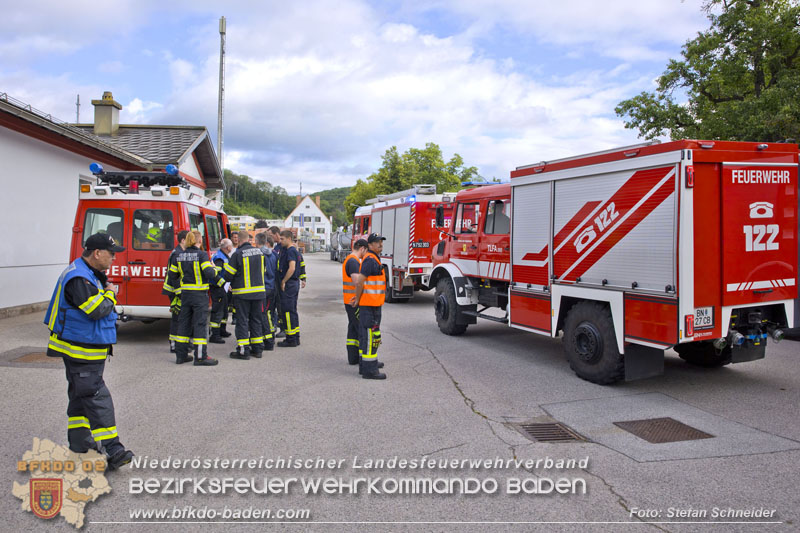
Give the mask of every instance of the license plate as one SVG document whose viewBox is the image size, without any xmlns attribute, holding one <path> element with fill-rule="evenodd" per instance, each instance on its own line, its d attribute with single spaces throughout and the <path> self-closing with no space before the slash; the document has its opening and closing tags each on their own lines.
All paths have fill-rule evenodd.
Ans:
<svg viewBox="0 0 800 533">
<path fill-rule="evenodd" d="M 714 327 L 714 307 L 697 308 L 695 312 L 694 323 L 694 330 L 711 329 Z"/>
</svg>

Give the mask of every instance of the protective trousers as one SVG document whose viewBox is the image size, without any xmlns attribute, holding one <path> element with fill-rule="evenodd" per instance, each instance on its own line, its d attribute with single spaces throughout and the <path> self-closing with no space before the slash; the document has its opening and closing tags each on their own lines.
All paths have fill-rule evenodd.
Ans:
<svg viewBox="0 0 800 533">
<path fill-rule="evenodd" d="M 208 291 L 189 291 L 183 290 L 181 297 L 181 309 L 178 319 L 178 331 L 176 349 L 176 355 L 184 357 L 188 355 L 190 343 L 196 346 L 207 345 L 208 323 Z"/>
<path fill-rule="evenodd" d="M 359 344 L 360 346 L 359 335 L 360 330 L 359 323 L 359 308 L 355 308 L 349 305 L 345 304 L 345 307 L 348 320 L 346 343 L 347 356 L 349 364 L 354 365 L 359 363 Z"/>
<path fill-rule="evenodd" d="M 90 449 L 99 449 L 102 445 L 109 456 L 113 456 L 124 447 L 119 441 L 116 425 L 113 402 L 110 393 L 103 380 L 105 362 L 93 363 L 76 363 L 64 358 L 68 388 L 68 434 L 69 448 L 76 453 L 84 453 Z"/>
<path fill-rule="evenodd" d="M 263 351 L 263 343 L 264 339 L 262 329 L 264 300 L 262 298 L 254 299 L 245 299 L 234 295 L 234 304 L 236 311 L 236 319 L 235 333 L 237 340 L 237 348 L 244 349 L 246 354 L 250 351 L 258 353 Z"/>
<path fill-rule="evenodd" d="M 373 374 L 378 372 L 378 367 L 377 350 L 380 343 L 381 335 L 380 330 L 381 314 L 382 308 L 379 306 L 362 306 L 359 307 L 359 324 L 360 328 L 359 337 L 359 342 L 361 359 L 360 368 L 360 373 L 365 374 Z"/>
<path fill-rule="evenodd" d="M 227 313 L 227 303 L 226 292 L 223 288 L 215 287 L 210 289 L 211 301 L 212 303 L 210 319 L 210 326 L 212 331 L 212 335 L 218 336 L 221 327 L 226 323 Z"/>
<path fill-rule="evenodd" d="M 297 311 L 297 304 L 300 284 L 298 280 L 294 279 L 289 279 L 285 285 L 285 290 L 281 291 L 280 303 L 282 315 L 285 321 L 286 340 L 290 343 L 296 343 L 300 334 L 299 317 Z"/>
<path fill-rule="evenodd" d="M 264 344 L 270 344 L 274 343 L 274 329 L 272 317 L 275 305 L 275 299 L 269 295 L 264 302 L 262 317 L 262 331 L 264 334 Z"/>
<path fill-rule="evenodd" d="M 169 340 L 173 342 L 177 342 L 178 330 L 178 318 L 180 311 L 180 296 L 176 296 L 178 297 L 173 297 L 172 302 L 170 308 L 171 313 L 170 320 L 170 331 Z"/>
</svg>

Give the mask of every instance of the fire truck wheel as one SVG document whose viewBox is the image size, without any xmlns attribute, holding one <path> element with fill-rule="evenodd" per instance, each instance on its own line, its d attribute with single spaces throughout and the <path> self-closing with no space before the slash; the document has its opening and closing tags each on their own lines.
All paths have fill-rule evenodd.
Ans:
<svg viewBox="0 0 800 533">
<path fill-rule="evenodd" d="M 570 309 L 564 324 L 564 346 L 571 369 L 581 378 L 591 382 L 603 385 L 614 383 L 624 378 L 624 356 L 619 353 L 612 318 L 607 307 L 595 302 L 579 302 Z"/>
<path fill-rule="evenodd" d="M 708 368 L 712 368 L 724 366 L 731 363 L 732 357 L 732 350 L 730 346 L 726 346 L 723 350 L 718 352 L 711 341 L 698 341 L 675 346 L 674 349 L 678 354 L 681 359 L 692 365 Z"/>
<path fill-rule="evenodd" d="M 393 292 L 390 286 L 390 279 L 387 267 L 384 267 L 385 285 L 386 289 L 385 290 L 385 303 L 395 303 L 396 301 L 393 296 Z"/>
<path fill-rule="evenodd" d="M 467 328 L 467 324 L 458 324 L 456 320 L 458 311 L 458 305 L 456 299 L 454 284 L 450 278 L 446 277 L 439 280 L 436 286 L 435 293 L 435 312 L 437 324 L 441 332 L 450 335 L 455 336 L 463 334 Z"/>
</svg>

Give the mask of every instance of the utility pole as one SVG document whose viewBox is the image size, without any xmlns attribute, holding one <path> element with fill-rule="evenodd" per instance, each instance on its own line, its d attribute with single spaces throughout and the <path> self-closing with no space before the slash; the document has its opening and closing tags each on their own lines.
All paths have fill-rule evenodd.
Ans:
<svg viewBox="0 0 800 533">
<path fill-rule="evenodd" d="M 218 156 L 221 168 L 224 173 L 223 154 L 223 131 L 224 95 L 225 67 L 224 69 L 226 30 L 226 20 L 223 15 L 219 21 L 220 45 L 219 87 L 218 115 L 217 148 Z"/>
<path fill-rule="evenodd" d="M 76 106 L 76 124 L 80 124 L 80 96 L 78 93 L 77 97 Z"/>
</svg>

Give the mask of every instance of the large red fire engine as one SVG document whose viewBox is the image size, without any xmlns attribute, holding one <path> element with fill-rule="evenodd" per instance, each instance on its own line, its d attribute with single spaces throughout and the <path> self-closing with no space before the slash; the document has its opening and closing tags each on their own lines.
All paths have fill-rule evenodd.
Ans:
<svg viewBox="0 0 800 533">
<path fill-rule="evenodd" d="M 219 247 L 219 241 L 227 236 L 227 218 L 220 203 L 205 196 L 199 188 L 192 186 L 181 177 L 176 167 L 168 164 L 165 172 L 125 171 L 105 171 L 95 162 L 91 169 L 97 180 L 97 184 L 82 184 L 73 230 L 70 259 L 74 260 L 81 255 L 86 238 L 97 232 L 108 233 L 127 250 L 116 254 L 115 261 L 107 273 L 109 281 L 119 285 L 116 310 L 121 320 L 170 318 L 169 299 L 161 294 L 170 253 L 177 244 L 177 234 L 182 230 L 199 230 L 203 236 L 204 249 L 212 253 Z"/>
<path fill-rule="evenodd" d="M 351 244 L 373 232 L 385 237 L 381 259 L 387 280 L 386 302 L 406 302 L 413 297 L 414 291 L 431 289 L 430 274 L 433 267 L 431 256 L 433 246 L 445 236 L 435 226 L 436 209 L 442 206 L 445 220 L 444 224 L 448 225 L 454 193 L 436 194 L 436 185 L 417 185 L 410 189 L 378 197 L 367 201 L 367 205 L 358 208 L 355 213 Z"/>
<path fill-rule="evenodd" d="M 458 192 L 452 233 L 436 247 L 431 283 L 436 286 L 435 312 L 440 331 L 450 335 L 462 334 L 478 317 L 503 322 L 512 327 L 552 337 L 562 333 L 569 364 L 579 377 L 601 384 L 662 374 L 664 350 L 673 347 L 684 360 L 701 366 L 717 366 L 763 358 L 768 336 L 779 342 L 786 327 L 793 325 L 798 273 L 798 148 L 789 144 L 681 140 L 664 144 L 650 143 L 520 167 L 511 173 L 511 183 Z"/>
</svg>

